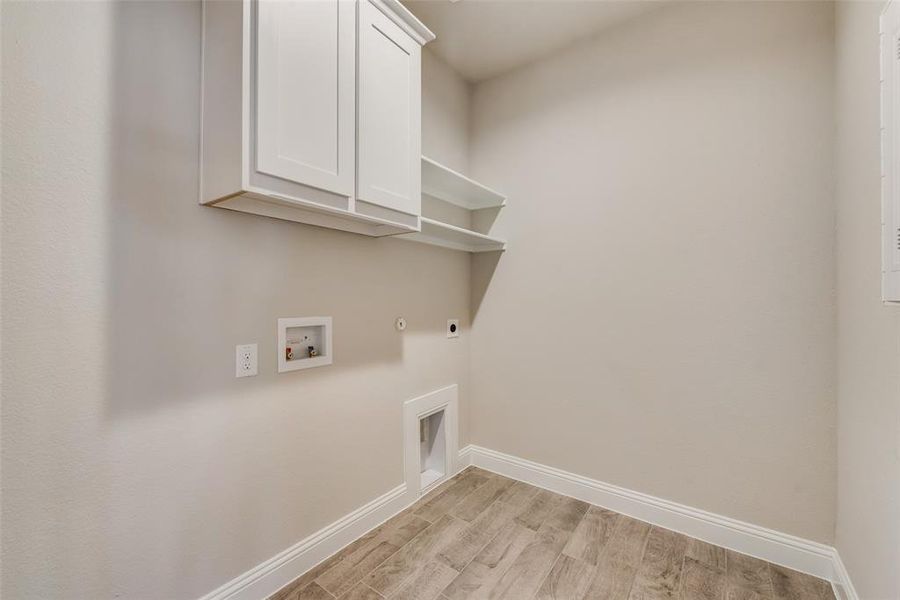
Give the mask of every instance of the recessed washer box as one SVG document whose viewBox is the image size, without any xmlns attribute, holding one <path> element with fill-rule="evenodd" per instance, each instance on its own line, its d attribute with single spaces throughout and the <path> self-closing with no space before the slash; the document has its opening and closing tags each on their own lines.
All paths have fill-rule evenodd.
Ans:
<svg viewBox="0 0 900 600">
<path fill-rule="evenodd" d="M 291 318 L 281 318 L 277 319 L 278 343 L 277 351 L 278 357 L 278 372 L 285 372 L 333 364 L 332 329 L 332 317 L 293 317 Z"/>
</svg>

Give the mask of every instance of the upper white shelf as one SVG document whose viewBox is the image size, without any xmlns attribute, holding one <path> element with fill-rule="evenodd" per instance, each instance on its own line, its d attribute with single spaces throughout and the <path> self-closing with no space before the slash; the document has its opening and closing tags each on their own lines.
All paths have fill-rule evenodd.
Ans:
<svg viewBox="0 0 900 600">
<path fill-rule="evenodd" d="M 499 193 L 427 157 L 422 156 L 421 163 L 422 170 L 421 179 L 422 193 L 432 196 L 449 203 L 471 210 L 500 207 L 504 206 L 506 202 L 506 197 Z"/>
</svg>

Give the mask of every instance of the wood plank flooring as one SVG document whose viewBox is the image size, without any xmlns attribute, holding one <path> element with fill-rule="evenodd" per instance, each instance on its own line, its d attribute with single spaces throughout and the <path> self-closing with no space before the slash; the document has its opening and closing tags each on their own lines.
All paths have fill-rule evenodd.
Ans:
<svg viewBox="0 0 900 600">
<path fill-rule="evenodd" d="M 667 598 L 682 600 L 834 600 L 830 584 L 825 581 L 731 551 L 594 506 L 475 468 L 469 468 L 435 489 L 410 508 L 354 542 L 272 596 L 270 600 L 652 600 Z"/>
</svg>

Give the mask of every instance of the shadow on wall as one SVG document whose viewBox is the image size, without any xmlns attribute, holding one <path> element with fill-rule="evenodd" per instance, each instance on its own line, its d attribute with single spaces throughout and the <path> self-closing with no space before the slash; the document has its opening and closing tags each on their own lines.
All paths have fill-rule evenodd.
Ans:
<svg viewBox="0 0 900 600">
<path fill-rule="evenodd" d="M 450 301 L 441 286 L 423 284 L 439 276 L 435 271 L 459 261 L 438 249 L 395 241 L 371 238 L 197 205 L 198 181 L 200 67 L 199 60 L 199 3 L 178 3 L 136 2 L 117 4 L 113 47 L 116 63 L 110 90 L 115 112 L 110 144 L 110 255 L 108 267 L 109 307 L 108 413 L 113 416 L 221 392 L 247 393 L 248 386 L 276 383 L 275 326 L 277 317 L 333 315 L 336 362 L 331 368 L 309 370 L 293 380 L 297 387 L 314 383 L 344 370 L 403 361 L 403 339 L 392 328 L 399 309 L 411 324 L 406 334 L 443 331 L 445 323 L 427 316 Z M 238 388 L 234 378 L 234 344 L 258 342 L 260 376 Z"/>
<path fill-rule="evenodd" d="M 476 253 L 472 255 L 471 264 L 471 288 L 470 311 L 473 324 L 476 321 L 478 313 L 496 269 L 504 252 L 487 252 L 485 253 Z"/>
<path fill-rule="evenodd" d="M 491 280 L 501 258 L 505 252 L 488 252 L 486 253 L 473 253 L 471 261 L 471 268 L 472 274 L 470 308 L 473 324 L 477 316 L 478 312 L 490 284 Z M 472 211 L 472 227 L 475 231 L 486 234 L 490 233 L 502 210 L 500 207 Z"/>
</svg>

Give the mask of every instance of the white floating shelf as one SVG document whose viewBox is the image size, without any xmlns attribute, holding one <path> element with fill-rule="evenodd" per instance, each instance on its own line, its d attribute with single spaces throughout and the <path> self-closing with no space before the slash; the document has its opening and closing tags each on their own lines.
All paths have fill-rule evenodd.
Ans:
<svg viewBox="0 0 900 600">
<path fill-rule="evenodd" d="M 501 251 L 505 250 L 506 242 L 490 236 L 438 221 L 425 217 L 421 217 L 421 232 L 402 235 L 403 239 L 469 252 L 480 252 Z"/>
<path fill-rule="evenodd" d="M 421 160 L 422 173 L 421 177 L 422 193 L 469 210 L 500 207 L 504 206 L 506 202 L 506 197 L 499 193 L 429 158 L 423 156 Z"/>
</svg>

